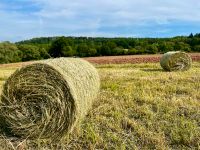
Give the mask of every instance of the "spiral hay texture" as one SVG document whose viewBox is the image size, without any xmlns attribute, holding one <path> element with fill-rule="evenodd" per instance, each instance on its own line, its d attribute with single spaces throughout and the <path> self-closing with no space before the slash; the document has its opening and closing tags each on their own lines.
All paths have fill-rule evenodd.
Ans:
<svg viewBox="0 0 200 150">
<path fill-rule="evenodd" d="M 91 106 L 98 92 L 100 84 L 98 73 L 92 65 L 86 61 L 76 58 L 60 58 L 56 59 L 51 59 L 35 63 L 24 67 L 18 70 L 12 75 L 9 77 L 4 86 L 1 98 L 0 109 L 0 122 L 4 131 L 12 135 L 24 138 L 37 139 L 58 139 L 71 132 L 74 126 L 84 117 Z"/>
<path fill-rule="evenodd" d="M 185 71 L 189 69 L 190 69 L 192 61 L 191 57 L 187 54 L 185 52 L 175 51 L 170 51 L 172 52 L 168 52 L 163 55 L 160 61 L 160 64 L 163 69 L 167 71 Z"/>
</svg>

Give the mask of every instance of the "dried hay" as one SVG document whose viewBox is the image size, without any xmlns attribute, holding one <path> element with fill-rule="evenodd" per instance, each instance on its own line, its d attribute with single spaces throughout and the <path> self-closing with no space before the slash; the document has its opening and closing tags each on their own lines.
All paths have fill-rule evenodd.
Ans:
<svg viewBox="0 0 200 150">
<path fill-rule="evenodd" d="M 91 106 L 98 92 L 100 83 L 98 74 L 95 68 L 89 62 L 76 58 L 58 58 L 56 59 L 51 59 L 37 62 L 33 64 L 23 67 L 10 76 L 4 85 L 1 98 L 0 109 L 0 122 L 3 129 L 7 134 L 24 138 L 37 139 L 59 139 L 72 131 L 74 126 L 84 117 Z"/>
<path fill-rule="evenodd" d="M 187 53 L 179 51 L 170 51 L 172 52 L 168 52 L 163 55 L 160 61 L 160 64 L 163 69 L 167 71 L 185 71 L 189 69 L 190 69 L 192 63 L 192 59 L 191 58 Z"/>
</svg>

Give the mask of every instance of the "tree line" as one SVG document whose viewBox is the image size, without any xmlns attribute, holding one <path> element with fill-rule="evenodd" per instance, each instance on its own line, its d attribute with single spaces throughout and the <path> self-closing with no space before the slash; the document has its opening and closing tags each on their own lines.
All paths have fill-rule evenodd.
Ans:
<svg viewBox="0 0 200 150">
<path fill-rule="evenodd" d="M 164 53 L 170 51 L 175 51 L 179 50 L 187 52 L 200 52 L 200 33 L 193 35 L 192 33 L 188 36 L 179 36 L 171 38 L 104 38 L 82 37 L 47 37 L 35 38 L 28 40 L 18 42 L 14 43 L 6 42 L 0 42 L 0 63 L 10 63 L 14 62 L 35 60 L 46 59 L 52 57 L 84 57 L 99 56 L 122 55 L 149 54 Z"/>
</svg>

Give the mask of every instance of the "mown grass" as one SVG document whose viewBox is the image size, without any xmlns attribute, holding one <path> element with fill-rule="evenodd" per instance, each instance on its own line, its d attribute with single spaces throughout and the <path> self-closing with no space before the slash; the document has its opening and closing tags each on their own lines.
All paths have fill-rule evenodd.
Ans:
<svg viewBox="0 0 200 150">
<path fill-rule="evenodd" d="M 16 148 L 21 149 L 101 149 L 117 149 L 121 150 L 126 149 L 200 149 L 200 62 L 195 62 L 190 70 L 186 72 L 164 72 L 160 67 L 158 63 L 145 64 L 103 65 L 96 65 L 101 78 L 101 90 L 99 95 L 91 110 L 85 118 L 80 126 L 76 128 L 72 135 L 69 136 L 65 139 L 55 144 L 45 141 L 13 140 L 13 142 L 7 139 L 1 139 L 0 145 L 0 149 L 12 149 Z M 0 84 L 17 68 L 0 68 Z"/>
</svg>

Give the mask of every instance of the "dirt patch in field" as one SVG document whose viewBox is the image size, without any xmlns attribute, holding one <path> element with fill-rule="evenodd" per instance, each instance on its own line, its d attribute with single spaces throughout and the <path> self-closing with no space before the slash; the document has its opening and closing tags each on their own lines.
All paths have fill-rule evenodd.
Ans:
<svg viewBox="0 0 200 150">
<path fill-rule="evenodd" d="M 150 63 L 159 62 L 162 55 L 161 54 L 158 54 L 154 55 L 134 55 L 116 56 L 109 56 L 91 57 L 82 58 L 92 63 L 99 64 L 116 64 L 133 63 Z M 3 67 L 20 67 L 26 65 L 31 64 L 34 62 L 32 61 L 28 62 L 22 62 L 16 63 L 4 64 L 0 64 L 0 68 Z M 190 55 L 193 61 L 200 61 L 200 53 L 190 53 Z"/>
<path fill-rule="evenodd" d="M 136 55 L 120 56 L 110 56 L 96 57 L 92 57 L 84 58 L 87 60 L 92 63 L 101 64 L 115 64 L 132 63 L 150 63 L 159 62 L 162 55 L 161 55 L 155 54 L 157 55 Z M 200 61 L 200 53 L 191 53 L 190 56 L 191 56 L 193 61 Z"/>
</svg>

